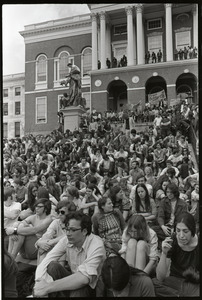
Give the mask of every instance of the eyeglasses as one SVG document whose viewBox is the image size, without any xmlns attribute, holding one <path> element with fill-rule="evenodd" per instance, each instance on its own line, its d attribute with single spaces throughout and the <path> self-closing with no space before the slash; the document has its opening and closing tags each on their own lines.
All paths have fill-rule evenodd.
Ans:
<svg viewBox="0 0 202 300">
<path fill-rule="evenodd" d="M 45 206 L 39 205 L 37 205 L 36 208 L 43 208 Z"/>
<path fill-rule="evenodd" d="M 81 226 L 80 228 L 72 228 L 66 227 L 66 231 L 71 232 L 69 233 L 73 233 L 79 230 L 81 230 Z"/>
<path fill-rule="evenodd" d="M 33 189 L 32 192 L 37 192 L 38 190 L 37 189 Z"/>
<path fill-rule="evenodd" d="M 60 214 L 65 215 L 66 212 L 62 210 L 61 210 L 57 213 Z"/>
</svg>

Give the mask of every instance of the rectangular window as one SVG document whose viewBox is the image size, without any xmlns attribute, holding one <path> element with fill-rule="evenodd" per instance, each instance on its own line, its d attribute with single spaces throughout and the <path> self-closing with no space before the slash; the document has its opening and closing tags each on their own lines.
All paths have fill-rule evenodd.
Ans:
<svg viewBox="0 0 202 300">
<path fill-rule="evenodd" d="M 163 47 L 162 46 L 162 35 L 157 35 L 153 36 L 149 36 L 148 39 L 148 51 L 150 51 L 150 56 L 153 51 L 156 55 L 159 50 L 160 48 L 162 52 Z"/>
<path fill-rule="evenodd" d="M 21 103 L 19 102 L 15 102 L 15 115 L 19 115 L 21 112 L 20 111 L 21 107 Z"/>
<path fill-rule="evenodd" d="M 120 25 L 115 25 L 114 28 L 114 35 L 128 34 L 127 33 L 127 24 L 122 24 Z"/>
<path fill-rule="evenodd" d="M 8 138 L 8 123 L 3 123 L 3 138 Z"/>
<path fill-rule="evenodd" d="M 3 115 L 6 116 L 8 115 L 8 103 L 4 103 L 3 106 Z"/>
<path fill-rule="evenodd" d="M 8 89 L 3 89 L 3 97 L 8 97 Z"/>
<path fill-rule="evenodd" d="M 20 137 L 20 122 L 15 122 L 15 137 Z"/>
<path fill-rule="evenodd" d="M 162 28 L 162 19 L 155 19 L 147 21 L 147 29 L 150 30 Z"/>
<path fill-rule="evenodd" d="M 47 97 L 40 97 L 36 98 L 36 123 L 38 124 L 47 123 Z"/>
<path fill-rule="evenodd" d="M 190 31 L 180 31 L 175 34 L 176 42 L 176 48 L 177 50 L 184 49 L 184 47 L 190 46 L 191 44 L 191 35 Z"/>
<path fill-rule="evenodd" d="M 20 96 L 21 94 L 21 87 L 16 87 L 15 90 L 15 96 Z"/>
</svg>

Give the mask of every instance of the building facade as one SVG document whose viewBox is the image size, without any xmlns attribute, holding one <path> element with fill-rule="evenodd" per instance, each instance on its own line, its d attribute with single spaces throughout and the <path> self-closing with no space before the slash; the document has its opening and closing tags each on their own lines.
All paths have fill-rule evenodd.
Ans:
<svg viewBox="0 0 202 300">
<path fill-rule="evenodd" d="M 102 112 L 108 110 L 122 110 L 126 104 L 136 104 L 141 103 L 143 107 L 151 99 L 151 95 L 163 92 L 169 104 L 185 94 L 194 103 L 198 103 L 198 60 L 196 51 L 198 47 L 198 4 L 165 4 L 161 3 L 155 4 L 145 4 L 126 3 L 122 4 L 88 4 L 90 12 L 89 14 L 25 26 L 25 30 L 19 33 L 24 37 L 26 58 L 25 67 L 25 132 L 47 133 L 58 127 L 58 120 L 57 113 L 59 109 L 59 100 L 62 94 L 69 91 L 60 85 L 60 81 L 68 74 L 67 64 L 70 60 L 81 69 L 82 83 L 82 95 L 87 99 L 87 107 Z"/>
<path fill-rule="evenodd" d="M 7 138 L 10 139 L 24 136 L 25 126 L 25 96 L 24 92 L 25 88 L 25 73 L 19 73 L 17 74 L 3 76 L 3 138 Z"/>
</svg>

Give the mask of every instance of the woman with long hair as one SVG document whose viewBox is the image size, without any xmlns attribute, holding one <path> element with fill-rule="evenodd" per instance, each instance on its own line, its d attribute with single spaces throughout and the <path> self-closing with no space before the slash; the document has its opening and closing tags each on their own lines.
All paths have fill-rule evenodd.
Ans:
<svg viewBox="0 0 202 300">
<path fill-rule="evenodd" d="M 136 188 L 135 194 L 135 198 L 132 204 L 132 211 L 135 215 L 136 214 L 144 216 L 147 222 L 151 222 L 151 223 L 156 220 L 157 212 L 156 204 L 154 200 L 154 199 L 149 196 L 148 190 L 145 184 L 143 183 L 139 183 Z"/>
<path fill-rule="evenodd" d="M 131 204 L 129 199 L 130 198 L 126 196 L 121 187 L 116 185 L 111 188 L 110 187 L 110 191 L 109 196 L 112 201 L 114 208 L 118 208 L 121 212 L 125 221 L 127 220 L 129 216 L 129 212 L 131 208 Z"/>
<path fill-rule="evenodd" d="M 125 224 L 122 214 L 119 209 L 113 207 L 113 203 L 109 197 L 102 197 L 102 198 L 98 200 L 98 205 L 99 211 L 95 214 L 92 216 L 93 230 L 94 234 L 99 235 L 103 240 L 107 254 L 112 253 L 116 253 L 116 255 L 121 248 L 121 238 L 123 230 L 124 230 Z"/>
<path fill-rule="evenodd" d="M 35 204 L 37 200 L 38 192 L 38 188 L 39 188 L 37 183 L 35 182 L 31 182 L 28 187 L 28 197 L 27 202 L 28 208 L 24 210 L 22 210 L 19 216 L 20 220 L 23 220 L 29 216 L 33 214 L 34 214 L 35 210 Z"/>
<path fill-rule="evenodd" d="M 55 177 L 53 176 L 49 176 L 46 181 L 46 187 L 50 195 L 53 196 L 58 202 L 60 199 L 60 191 L 58 186 L 55 181 Z"/>
<path fill-rule="evenodd" d="M 133 215 L 129 220 L 128 225 L 125 229 L 122 236 L 122 247 L 119 252 L 122 256 L 122 257 L 126 259 L 127 263 L 133 267 L 143 270 L 150 275 L 155 269 L 158 257 L 157 246 L 158 248 L 158 239 L 155 231 L 148 226 L 145 218 L 141 215 Z"/>
<path fill-rule="evenodd" d="M 199 237 L 196 233 L 196 224 L 193 216 L 189 212 L 184 212 L 176 217 L 174 225 L 174 233 L 171 237 L 167 237 L 162 243 L 162 253 L 156 271 L 156 277 L 153 281 L 157 298 L 158 297 L 199 297 L 200 293 L 200 262 L 199 257 L 200 253 L 199 244 Z"/>
</svg>

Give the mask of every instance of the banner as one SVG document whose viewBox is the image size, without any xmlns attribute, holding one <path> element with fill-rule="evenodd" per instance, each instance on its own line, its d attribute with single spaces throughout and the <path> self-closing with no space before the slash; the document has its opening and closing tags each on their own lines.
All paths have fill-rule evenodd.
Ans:
<svg viewBox="0 0 202 300">
<path fill-rule="evenodd" d="M 165 91 L 163 90 L 161 91 L 156 93 L 150 94 L 148 94 L 148 101 L 152 106 L 155 105 L 157 106 L 159 103 L 161 101 L 165 99 L 166 99 Z"/>
<path fill-rule="evenodd" d="M 177 99 L 170 99 L 170 101 L 169 105 L 172 106 L 180 104 L 181 100 L 180 98 L 175 98 Z"/>
</svg>

